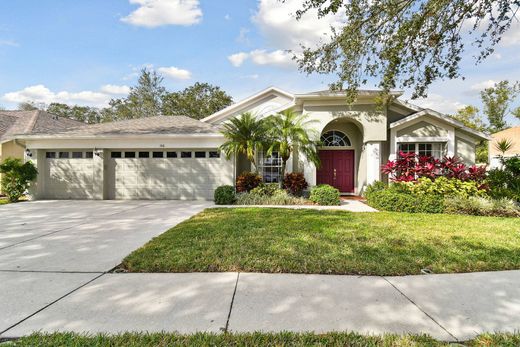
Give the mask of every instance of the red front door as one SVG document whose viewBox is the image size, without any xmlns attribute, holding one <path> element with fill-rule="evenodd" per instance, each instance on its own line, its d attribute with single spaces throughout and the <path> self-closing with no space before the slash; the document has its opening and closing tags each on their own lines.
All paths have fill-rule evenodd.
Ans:
<svg viewBox="0 0 520 347">
<path fill-rule="evenodd" d="M 319 154 L 321 162 L 321 167 L 317 172 L 317 184 L 327 184 L 336 188 L 343 193 L 354 193 L 354 150 L 320 150 Z"/>
</svg>

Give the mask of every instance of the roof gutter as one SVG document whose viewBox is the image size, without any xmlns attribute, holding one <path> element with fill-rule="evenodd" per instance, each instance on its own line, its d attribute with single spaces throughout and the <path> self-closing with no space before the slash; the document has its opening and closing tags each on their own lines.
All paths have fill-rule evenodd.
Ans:
<svg viewBox="0 0 520 347">
<path fill-rule="evenodd" d="M 156 139 L 161 138 L 173 138 L 177 139 L 190 138 L 223 138 L 224 136 L 218 133 L 209 133 L 207 134 L 132 134 L 110 135 L 61 135 L 57 134 L 41 135 L 22 135 L 16 136 L 16 139 L 25 140 L 53 140 L 57 139 L 62 140 L 101 140 L 99 139 L 108 140 L 112 140 L 134 138 L 146 138 L 144 139 L 152 138 Z"/>
</svg>

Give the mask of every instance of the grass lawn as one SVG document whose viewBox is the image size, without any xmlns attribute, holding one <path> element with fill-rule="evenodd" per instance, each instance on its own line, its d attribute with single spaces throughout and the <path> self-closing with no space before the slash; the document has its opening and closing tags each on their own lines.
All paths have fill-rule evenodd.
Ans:
<svg viewBox="0 0 520 347">
<path fill-rule="evenodd" d="M 7 199 L 3 198 L 0 198 L 0 205 L 8 204 L 9 203 Z"/>
<path fill-rule="evenodd" d="M 340 211 L 327 211 L 254 208 L 235 208 L 231 209 L 208 209 L 158 236 L 125 258 L 122 267 L 132 272 L 213 272 L 226 271 L 383 275 L 419 274 L 425 267 L 436 273 L 469 272 L 514 269 L 520 269 L 520 219 L 453 215 L 413 214 L 388 212 L 374 213 L 352 213 Z"/>
<path fill-rule="evenodd" d="M 162 333 L 148 334 L 127 333 L 118 335 L 81 335 L 69 333 L 43 334 L 36 334 L 8 343 L 7 346 L 89 346 L 94 347 L 109 346 L 113 347 L 124 346 L 234 346 L 360 346 L 410 347 L 415 346 L 449 346 L 449 344 L 435 340 L 427 336 L 406 335 L 402 336 L 395 335 L 369 336 L 353 333 L 301 334 L 284 332 L 284 333 L 221 334 L 199 333 L 192 335 L 183 335 Z M 482 335 L 473 340 L 462 343 L 466 346 L 518 346 L 520 342 L 520 334 L 491 334 L 489 335 Z"/>
</svg>

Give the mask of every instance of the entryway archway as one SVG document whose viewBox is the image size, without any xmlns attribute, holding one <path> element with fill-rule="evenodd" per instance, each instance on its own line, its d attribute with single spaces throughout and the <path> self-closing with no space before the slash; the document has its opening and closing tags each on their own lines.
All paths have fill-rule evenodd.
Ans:
<svg viewBox="0 0 520 347">
<path fill-rule="evenodd" d="M 342 118 L 338 118 L 327 124 L 323 129 L 321 135 L 321 146 L 319 150 L 319 155 L 321 162 L 321 167 L 316 170 L 316 184 L 327 184 L 337 188 L 342 194 L 353 194 L 357 193 L 357 186 L 356 181 L 358 178 L 358 166 L 361 152 L 362 140 L 363 136 L 359 125 L 350 119 Z"/>
</svg>

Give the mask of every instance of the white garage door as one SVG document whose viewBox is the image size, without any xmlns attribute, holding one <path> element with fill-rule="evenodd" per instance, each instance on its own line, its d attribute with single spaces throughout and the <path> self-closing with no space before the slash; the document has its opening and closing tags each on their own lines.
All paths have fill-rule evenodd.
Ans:
<svg viewBox="0 0 520 347">
<path fill-rule="evenodd" d="M 218 186 L 233 183 L 233 163 L 220 156 L 216 150 L 162 150 L 113 150 L 110 155 L 110 168 L 109 199 L 204 199 L 209 200 L 213 199 L 213 192 Z"/>
<path fill-rule="evenodd" d="M 44 198 L 49 199 L 93 199 L 94 173 L 93 151 L 85 150 L 75 150 L 71 151 L 63 150 L 48 150 L 45 154 L 46 166 L 45 164 Z"/>
</svg>

